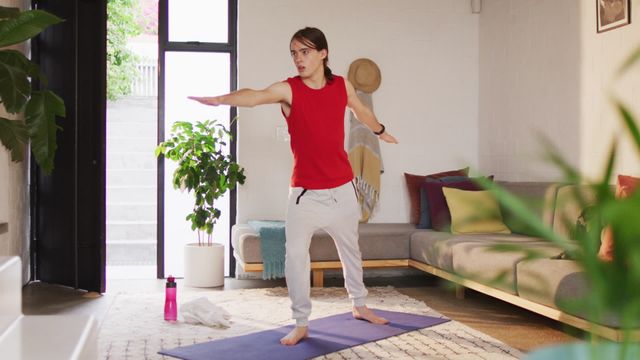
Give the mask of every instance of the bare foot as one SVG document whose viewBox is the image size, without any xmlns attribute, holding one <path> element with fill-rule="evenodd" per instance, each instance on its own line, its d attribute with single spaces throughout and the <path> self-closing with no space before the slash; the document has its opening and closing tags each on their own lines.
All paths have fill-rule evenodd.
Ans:
<svg viewBox="0 0 640 360">
<path fill-rule="evenodd" d="M 280 339 L 281 344 L 284 345 L 290 346 L 295 345 L 301 340 L 304 338 L 308 337 L 308 328 L 307 326 L 301 327 L 296 326 L 289 334 L 284 337 Z"/>
<path fill-rule="evenodd" d="M 375 314 L 372 310 L 365 306 L 359 307 L 353 307 L 352 313 L 354 318 L 368 321 L 374 324 L 388 324 L 389 322 L 388 320 Z"/>
</svg>

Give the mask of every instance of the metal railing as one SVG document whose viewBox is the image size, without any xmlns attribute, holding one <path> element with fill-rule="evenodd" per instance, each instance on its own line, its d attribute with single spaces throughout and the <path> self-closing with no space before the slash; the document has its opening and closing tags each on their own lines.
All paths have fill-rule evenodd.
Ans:
<svg viewBox="0 0 640 360">
<path fill-rule="evenodd" d="M 157 96 L 157 81 L 158 77 L 157 70 L 157 63 L 139 63 L 136 65 L 139 75 L 133 82 L 132 87 L 132 95 L 137 96 L 146 96 L 153 97 Z"/>
</svg>

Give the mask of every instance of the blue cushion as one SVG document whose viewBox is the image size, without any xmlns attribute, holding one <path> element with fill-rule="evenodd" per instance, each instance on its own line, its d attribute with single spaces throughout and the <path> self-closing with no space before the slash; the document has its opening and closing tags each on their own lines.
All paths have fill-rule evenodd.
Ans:
<svg viewBox="0 0 640 360">
<path fill-rule="evenodd" d="M 423 229 L 428 229 L 432 228 L 428 202 L 426 193 L 423 187 L 421 185 L 420 190 L 420 213 L 419 222 L 416 228 Z M 437 179 L 426 178 L 425 181 L 428 182 L 442 182 L 447 183 L 464 181 L 470 178 L 463 176 L 448 176 Z"/>
</svg>

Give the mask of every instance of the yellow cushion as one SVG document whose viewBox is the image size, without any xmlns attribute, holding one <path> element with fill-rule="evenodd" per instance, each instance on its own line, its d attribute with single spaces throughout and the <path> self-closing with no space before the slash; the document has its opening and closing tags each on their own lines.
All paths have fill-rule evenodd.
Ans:
<svg viewBox="0 0 640 360">
<path fill-rule="evenodd" d="M 510 229 L 503 223 L 499 205 L 493 195 L 488 191 L 469 191 L 444 187 L 443 190 L 451 215 L 451 233 L 458 234 L 501 233 L 507 234 L 511 233 Z"/>
</svg>

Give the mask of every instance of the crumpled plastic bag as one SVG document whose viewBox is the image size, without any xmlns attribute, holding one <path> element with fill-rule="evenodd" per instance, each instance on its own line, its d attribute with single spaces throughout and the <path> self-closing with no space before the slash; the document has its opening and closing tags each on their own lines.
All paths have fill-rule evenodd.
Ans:
<svg viewBox="0 0 640 360">
<path fill-rule="evenodd" d="M 203 324 L 212 327 L 226 328 L 230 327 L 230 321 L 231 315 L 224 309 L 214 304 L 205 297 L 201 297 L 183 304 L 182 303 L 180 312 L 185 322 L 191 324 Z"/>
</svg>

